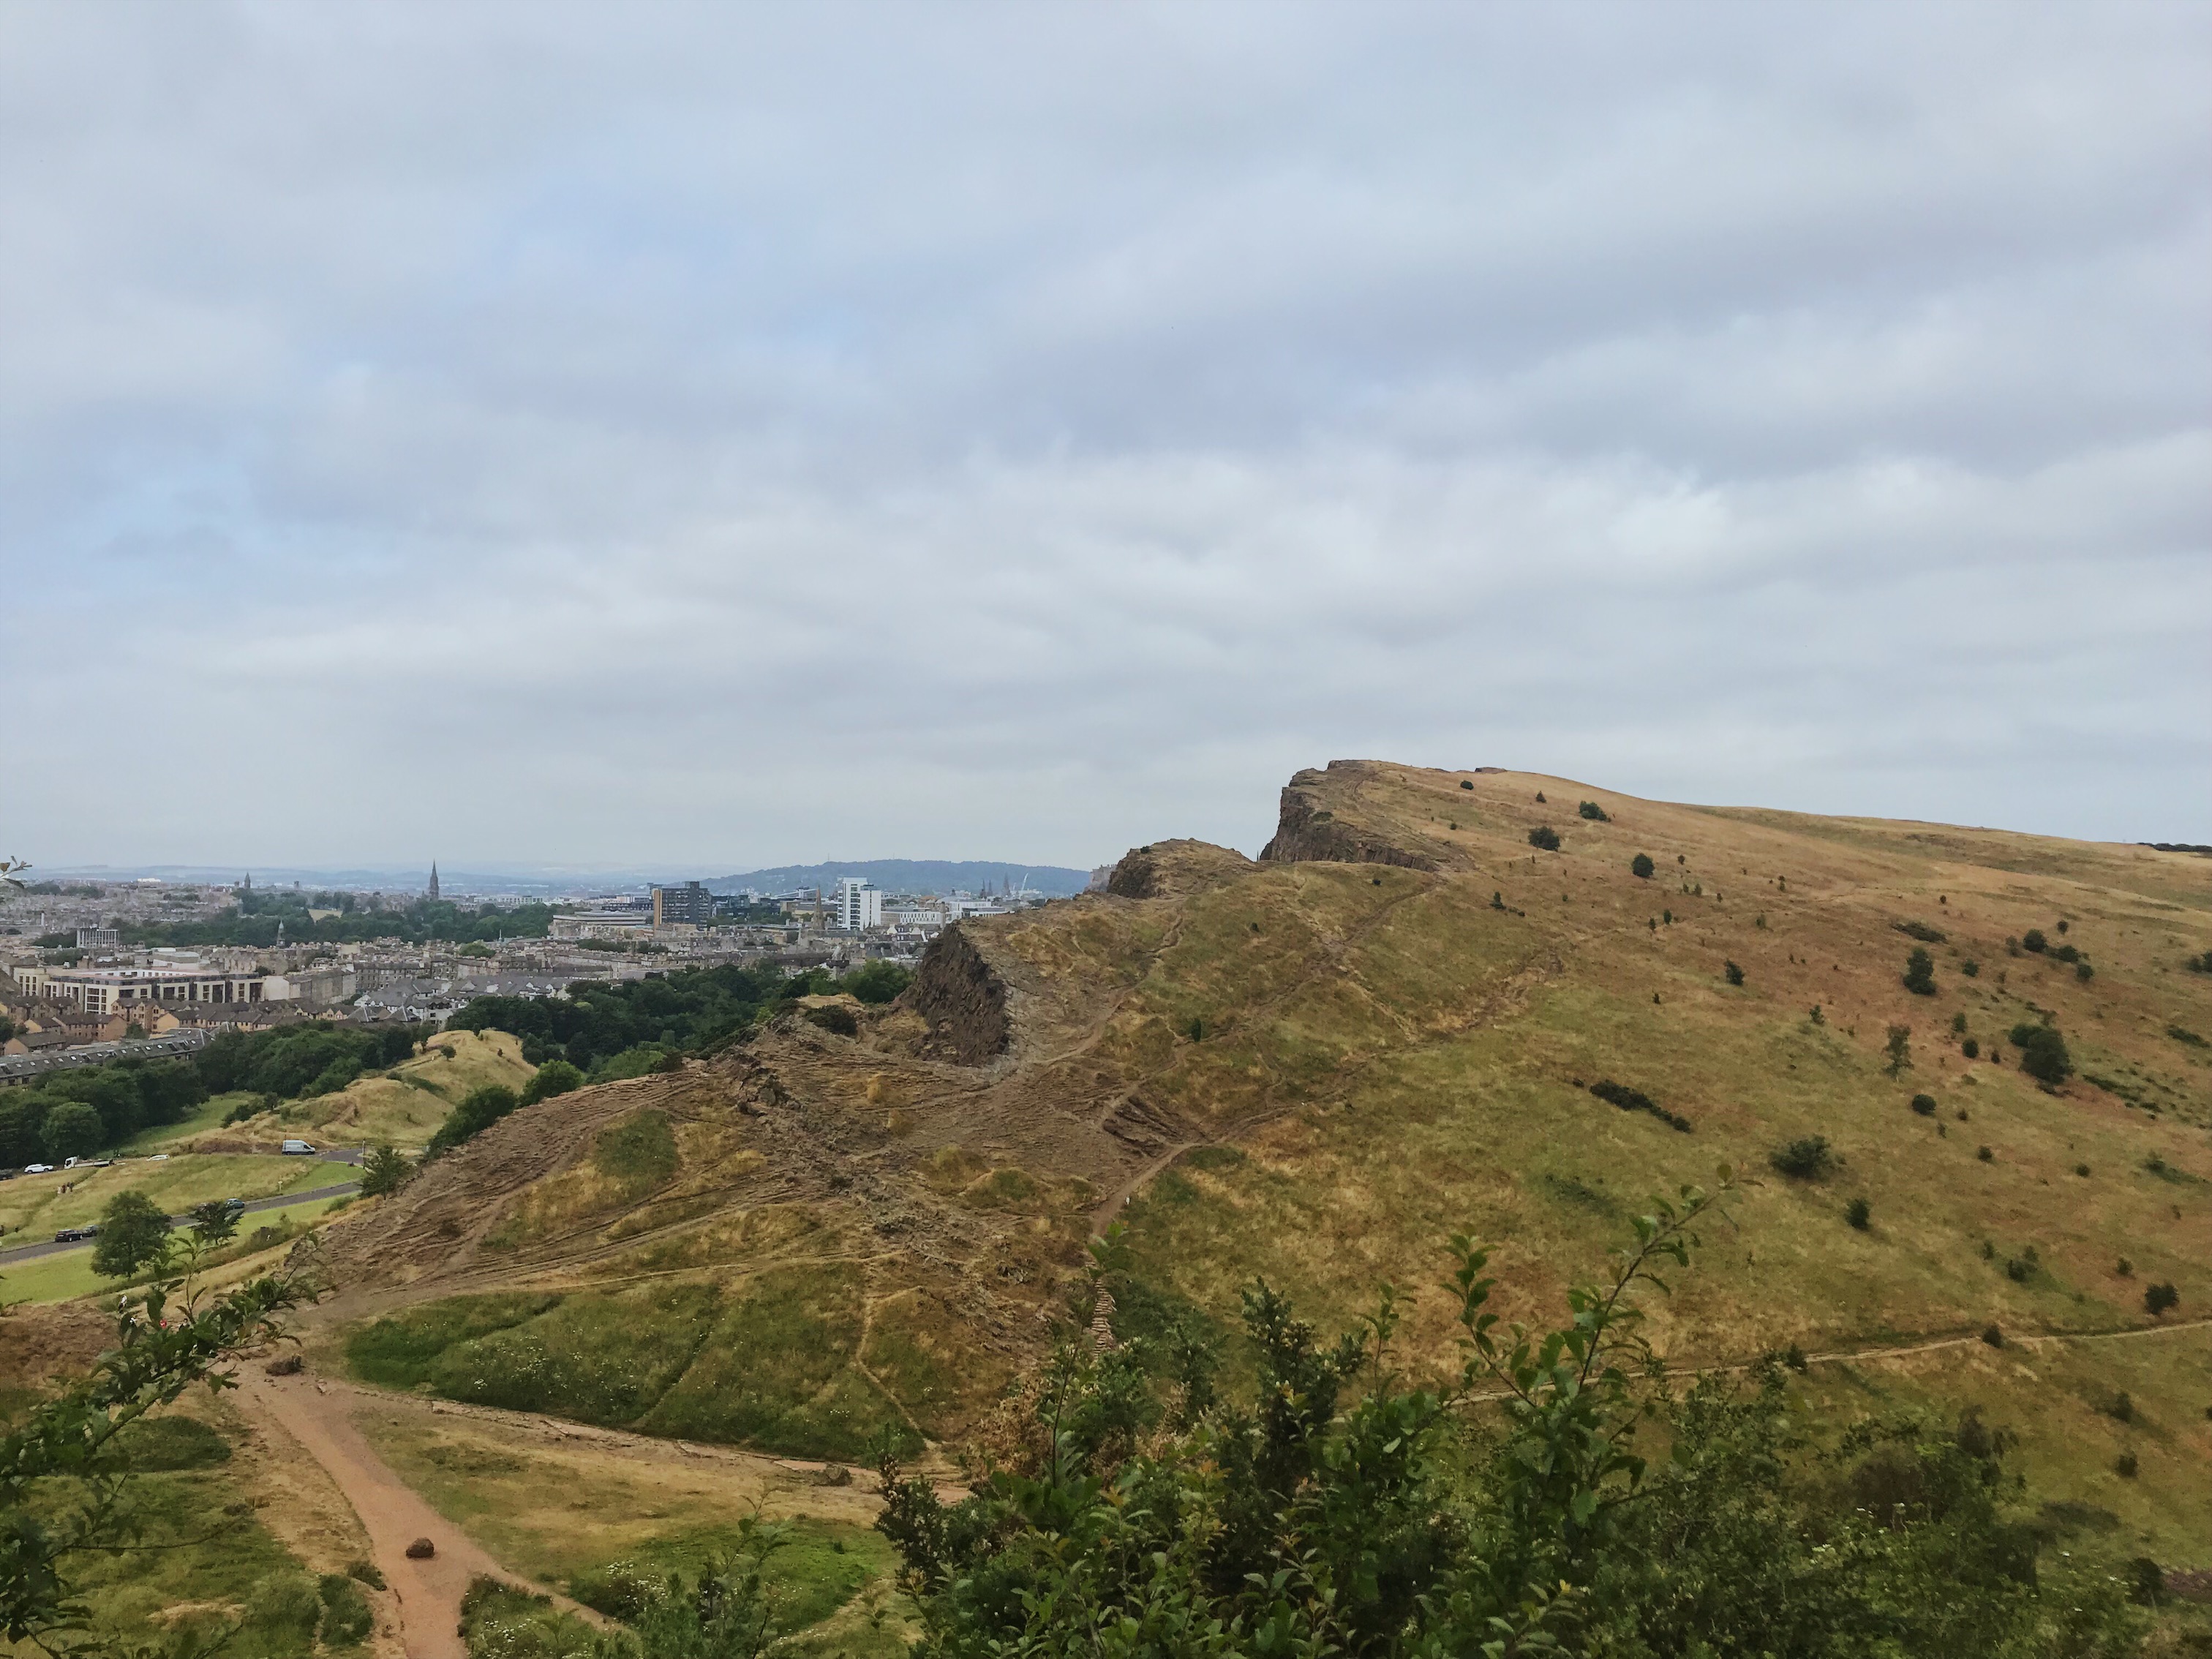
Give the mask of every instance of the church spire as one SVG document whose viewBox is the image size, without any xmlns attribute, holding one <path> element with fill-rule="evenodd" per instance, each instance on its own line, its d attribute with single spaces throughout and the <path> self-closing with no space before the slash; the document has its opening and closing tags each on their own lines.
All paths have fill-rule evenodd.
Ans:
<svg viewBox="0 0 2212 1659">
<path fill-rule="evenodd" d="M 440 882 L 436 863 L 434 860 L 430 872 L 427 893 L 428 898 L 434 901 L 438 900 L 441 895 Z"/>
</svg>

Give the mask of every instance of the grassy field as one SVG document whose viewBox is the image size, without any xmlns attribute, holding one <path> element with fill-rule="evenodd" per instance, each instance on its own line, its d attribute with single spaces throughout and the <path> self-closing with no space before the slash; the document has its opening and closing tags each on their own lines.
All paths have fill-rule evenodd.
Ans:
<svg viewBox="0 0 2212 1659">
<path fill-rule="evenodd" d="M 360 1079 L 337 1093 L 287 1103 L 272 1112 L 243 1121 L 241 1133 L 310 1135 L 320 1143 L 363 1146 L 387 1144 L 414 1150 L 424 1145 L 454 1105 L 477 1087 L 496 1084 L 519 1091 L 535 1071 L 520 1056 L 519 1040 L 505 1033 L 458 1030 L 437 1034 L 420 1054 L 384 1073 Z"/>
<path fill-rule="evenodd" d="M 173 1215 L 208 1199 L 234 1197 L 250 1200 L 305 1188 L 338 1184 L 353 1178 L 349 1168 L 314 1158 L 266 1154 L 177 1154 L 161 1161 L 140 1157 L 117 1162 L 107 1168 L 19 1176 L 0 1185 L 0 1224 L 6 1228 L 6 1242 L 34 1243 L 59 1228 L 91 1223 L 118 1192 L 137 1189 Z"/>
<path fill-rule="evenodd" d="M 87 1247 L 11 1265 L 0 1273 L 0 1300 L 35 1304 L 54 1303 L 116 1290 L 116 1284 L 93 1273 L 93 1249 Z M 283 1206 L 246 1216 L 239 1233 L 241 1243 L 251 1243 L 255 1234 L 264 1231 L 276 1236 L 270 1247 L 287 1242 L 349 1202 L 342 1197 Z M 239 1274 L 228 1267 L 211 1275 L 216 1283 L 226 1282 Z"/>
<path fill-rule="evenodd" d="M 283 1484 L 265 1459 L 234 1451 L 235 1426 L 219 1413 L 173 1412 L 132 1431 L 143 1469 L 128 1486 L 127 1510 L 139 1533 L 134 1547 L 116 1553 L 81 1555 L 73 1564 L 73 1583 L 88 1603 L 90 1636 L 117 1650 L 175 1651 L 234 1626 L 222 1650 L 249 1659 L 291 1659 L 296 1656 L 360 1650 L 368 1632 L 368 1608 L 357 1588 L 325 1587 L 306 1562 L 260 1518 L 261 1505 L 284 1494 Z M 33 1510 L 56 1501 L 57 1493 L 33 1499 Z"/>
<path fill-rule="evenodd" d="M 426 1390 L 451 1399 L 710 1442 L 755 1443 L 794 1455 L 859 1459 L 878 1431 L 904 1430 L 904 1416 L 855 1362 L 861 1329 L 860 1279 L 850 1263 L 791 1264 L 725 1281 L 698 1276 L 618 1290 L 459 1297 L 424 1304 L 356 1327 L 344 1340 L 345 1361 L 356 1377 L 382 1386 Z"/>
<path fill-rule="evenodd" d="M 605 1612 L 621 1613 L 624 1581 L 694 1578 L 710 1559 L 734 1546 L 740 1516 L 787 1527 L 787 1540 L 769 1559 L 787 1627 L 807 1632 L 808 1650 L 867 1659 L 903 1650 L 898 1609 L 890 1604 L 891 1551 L 871 1527 L 874 1500 L 858 1486 L 823 1486 L 811 1475 L 756 1459 L 692 1459 L 671 1451 L 641 1455 L 588 1442 L 556 1441 L 526 1424 L 451 1415 L 431 1417 L 416 1405 L 368 1401 L 356 1410 L 356 1421 L 379 1452 L 410 1486 L 502 1562 Z"/>
</svg>

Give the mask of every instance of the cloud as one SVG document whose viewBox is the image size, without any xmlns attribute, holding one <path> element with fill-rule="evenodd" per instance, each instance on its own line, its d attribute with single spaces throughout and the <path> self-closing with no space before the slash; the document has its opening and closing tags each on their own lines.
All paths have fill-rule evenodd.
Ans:
<svg viewBox="0 0 2212 1659">
<path fill-rule="evenodd" d="M 1005 856 L 1084 864 L 1170 832 L 1258 845 L 1286 773 L 1340 754 L 1534 767 L 1641 793 L 2134 837 L 2203 839 L 2212 800 L 2208 327 L 2199 276 L 2212 250 L 2199 100 L 2212 31 L 2187 10 L 1601 9 L 1528 15 L 1424 8 L 769 9 L 244 6 L 21 14 L 0 72 L 0 201 L 19 254 L 0 267 L 0 549 L 15 730 L 6 832 L 42 863 L 155 860 L 659 862 L 696 872 L 841 854 Z"/>
</svg>

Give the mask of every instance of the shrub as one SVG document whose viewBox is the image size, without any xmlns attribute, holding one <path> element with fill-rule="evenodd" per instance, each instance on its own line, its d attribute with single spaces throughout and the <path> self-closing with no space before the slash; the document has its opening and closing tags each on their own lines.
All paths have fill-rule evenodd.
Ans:
<svg viewBox="0 0 2212 1659">
<path fill-rule="evenodd" d="M 1893 929 L 1917 940 L 1928 943 L 1941 943 L 1946 940 L 1947 935 L 1942 931 L 1916 920 L 1893 923 Z"/>
<path fill-rule="evenodd" d="M 2094 976 L 2094 965 L 2085 959 L 2076 963 L 2075 971 L 2077 980 L 2083 982 L 2090 981 Z"/>
<path fill-rule="evenodd" d="M 2133 1264 L 2131 1259 L 2124 1257 L 2119 1257 L 2116 1264 L 2115 1273 L 2120 1277 L 2131 1277 L 2133 1273 Z"/>
<path fill-rule="evenodd" d="M 2191 1030 L 2175 1024 L 2169 1024 L 2166 1029 L 2166 1034 L 2172 1039 L 2188 1046 L 2202 1048 L 2209 1046 L 2206 1038 Z"/>
<path fill-rule="evenodd" d="M 1870 1225 L 1870 1205 L 1864 1197 L 1855 1197 L 1847 1206 L 1845 1214 L 1846 1222 L 1856 1231 L 1867 1231 Z"/>
<path fill-rule="evenodd" d="M 1459 787 L 1462 790 L 1472 791 L 1474 787 L 1470 780 L 1461 780 Z"/>
<path fill-rule="evenodd" d="M 1730 986 L 1740 987 L 1745 983 L 1745 975 L 1743 969 L 1731 959 L 1724 963 L 1724 976 Z"/>
<path fill-rule="evenodd" d="M 2122 1424 L 2131 1423 L 2135 1414 L 2130 1395 L 2124 1389 L 2103 1407 L 2106 1413 Z"/>
<path fill-rule="evenodd" d="M 520 1105 L 527 1106 L 571 1091 L 584 1085 L 584 1073 L 568 1060 L 556 1059 L 541 1065 L 525 1086 L 520 1099 Z"/>
<path fill-rule="evenodd" d="M 388 1144 L 372 1150 L 363 1160 L 360 1189 L 364 1196 L 379 1196 L 398 1192 L 413 1172 L 413 1164 Z"/>
<path fill-rule="evenodd" d="M 2161 1316 L 2177 1306 L 2179 1299 L 2177 1288 L 2170 1282 L 2154 1283 L 2146 1288 L 2143 1299 L 2146 1310 L 2154 1316 Z"/>
<path fill-rule="evenodd" d="M 2209 950 L 2200 956 L 2185 957 L 2183 965 L 2189 971 L 2212 975 L 2212 950 Z"/>
<path fill-rule="evenodd" d="M 2139 1473 L 2139 1462 L 2136 1454 L 2131 1450 L 2124 1453 L 2116 1460 L 2113 1467 L 2116 1474 L 2124 1479 L 2134 1480 Z"/>
<path fill-rule="evenodd" d="M 1534 798 L 1537 804 L 1547 804 L 1547 795 L 1540 790 L 1536 793 Z"/>
<path fill-rule="evenodd" d="M 2016 1283 L 2026 1283 L 2034 1276 L 2037 1264 L 2027 1257 L 2008 1257 L 2002 1266 L 2007 1278 Z"/>
<path fill-rule="evenodd" d="M 873 1006 L 889 1004 L 905 990 L 914 976 L 911 970 L 887 961 L 870 962 L 844 976 L 839 983 L 841 988 L 863 1003 Z"/>
<path fill-rule="evenodd" d="M 1900 1075 L 1902 1071 L 1911 1067 L 1909 1047 L 1911 1027 L 1900 1024 L 1893 1024 L 1886 1028 L 1886 1073 L 1893 1079 Z"/>
<path fill-rule="evenodd" d="M 1558 852 L 1561 844 L 1560 837 L 1549 825 L 1540 825 L 1529 831 L 1528 838 L 1529 845 L 1540 850 Z"/>
<path fill-rule="evenodd" d="M 1631 866 L 1632 873 L 1638 878 L 1648 879 L 1653 875 L 1656 867 L 1652 860 L 1646 854 L 1639 853 L 1632 860 Z"/>
<path fill-rule="evenodd" d="M 2046 949 L 2047 942 L 2045 935 L 2039 929 L 2029 928 L 2021 937 L 2021 944 L 2025 950 L 2031 953 L 2041 953 Z"/>
<path fill-rule="evenodd" d="M 2140 1606 L 2156 1607 L 2164 1605 L 2167 1596 L 2164 1569 L 2154 1558 L 2136 1556 L 2128 1562 L 2124 1574 L 2130 1601 Z"/>
<path fill-rule="evenodd" d="M 2084 1161 L 2076 1164 L 2074 1171 L 2078 1177 L 2087 1178 L 2091 1174 L 2091 1166 Z"/>
<path fill-rule="evenodd" d="M 1916 947 L 1909 955 L 1902 981 L 1908 990 L 1917 995 L 1935 995 L 1937 988 L 1933 975 L 1933 960 L 1924 947 Z"/>
<path fill-rule="evenodd" d="M 1971 1060 L 1979 1057 L 1979 1045 L 1977 1039 L 1968 1036 L 1961 1044 L 1961 1052 L 1964 1057 Z"/>
<path fill-rule="evenodd" d="M 850 1008 L 839 1004 L 827 1004 L 806 1010 L 805 1016 L 807 1021 L 819 1028 L 843 1036 L 854 1036 L 858 1035 L 859 1026 L 857 1017 Z"/>
<path fill-rule="evenodd" d="M 1911 1107 L 1913 1113 L 1924 1116 L 1934 1116 L 1937 1109 L 1937 1103 L 1933 1096 L 1920 1092 L 1911 1097 Z"/>
<path fill-rule="evenodd" d="M 372 1562 L 366 1560 L 355 1560 L 345 1568 L 346 1575 L 374 1589 L 380 1590 L 386 1588 L 386 1581 L 380 1568 Z"/>
<path fill-rule="evenodd" d="M 1589 1085 L 1589 1092 L 1623 1110 L 1642 1112 L 1657 1118 L 1680 1132 L 1687 1133 L 1692 1131 L 1689 1120 L 1662 1108 L 1644 1093 L 1607 1079 Z"/>
<path fill-rule="evenodd" d="M 1993 1161 L 1993 1150 L 1985 1144 L 1978 1147 L 1976 1155 L 1978 1160 L 1985 1163 Z"/>
<path fill-rule="evenodd" d="M 1954 1012 L 1951 1023 L 1951 1028 L 1954 1034 L 1962 1035 L 1966 1032 L 1967 1026 L 1966 1017 L 1963 1010 Z"/>
<path fill-rule="evenodd" d="M 470 1092 L 433 1135 L 425 1152 L 426 1159 L 436 1158 L 462 1144 L 517 1109 L 520 1103 L 514 1091 L 500 1085 L 485 1085 Z"/>
<path fill-rule="evenodd" d="M 2052 1089 L 2063 1082 L 2074 1070 L 2066 1043 L 2054 1026 L 2021 1023 L 2013 1028 L 2008 1036 L 2021 1054 L 2021 1067 L 2039 1082 Z"/>
<path fill-rule="evenodd" d="M 1985 1344 L 1994 1348 L 2002 1348 L 2004 1345 L 2004 1339 L 2000 1327 L 1993 1322 L 1984 1328 L 1979 1339 Z"/>
<path fill-rule="evenodd" d="M 1823 1177 L 1832 1169 L 1835 1160 L 1832 1148 L 1824 1136 L 1814 1135 L 1794 1139 L 1771 1155 L 1770 1164 L 1779 1173 L 1790 1178 L 1810 1180 Z"/>
<path fill-rule="evenodd" d="M 1579 804 L 1578 813 L 1582 819 L 1596 822 L 1610 822 L 1609 817 L 1597 803 L 1585 800 Z"/>
<path fill-rule="evenodd" d="M 1965 977 L 1974 978 L 1978 977 L 1979 965 L 1978 960 L 1969 957 L 1962 960 L 1960 964 L 1960 971 Z"/>
</svg>

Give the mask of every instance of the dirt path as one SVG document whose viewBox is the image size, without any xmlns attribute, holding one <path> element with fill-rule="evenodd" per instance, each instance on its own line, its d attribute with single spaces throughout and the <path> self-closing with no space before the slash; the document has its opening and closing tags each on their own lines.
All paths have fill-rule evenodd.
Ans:
<svg viewBox="0 0 2212 1659">
<path fill-rule="evenodd" d="M 375 1564 L 383 1573 L 398 1608 L 401 1639 L 408 1659 L 466 1659 L 459 1629 L 461 1600 L 471 1581 L 480 1574 L 543 1590 L 507 1569 L 401 1481 L 369 1446 L 351 1419 L 352 1391 L 321 1383 L 307 1374 L 280 1379 L 248 1370 L 240 1374 L 235 1398 L 242 1410 L 284 1431 L 327 1472 L 359 1517 L 371 1540 Z M 404 1552 L 413 1540 L 428 1537 L 437 1550 L 428 1560 L 409 1559 Z M 607 1624 L 599 1615 L 556 1594 L 555 1603 L 598 1626 Z"/>
</svg>

